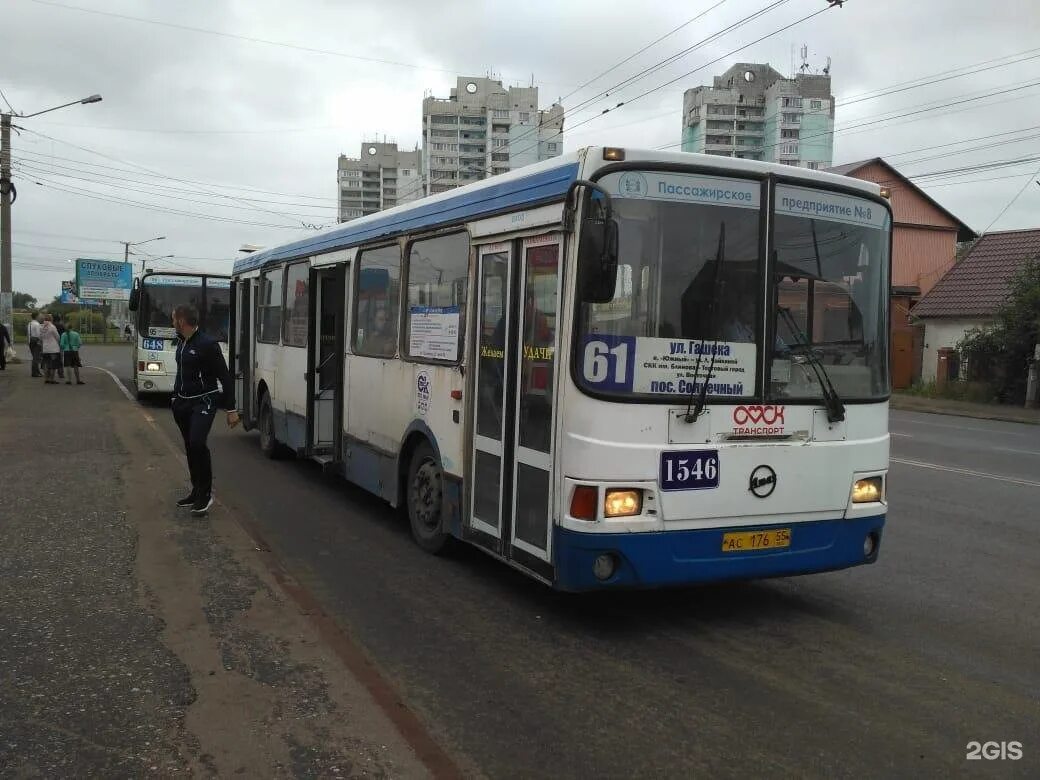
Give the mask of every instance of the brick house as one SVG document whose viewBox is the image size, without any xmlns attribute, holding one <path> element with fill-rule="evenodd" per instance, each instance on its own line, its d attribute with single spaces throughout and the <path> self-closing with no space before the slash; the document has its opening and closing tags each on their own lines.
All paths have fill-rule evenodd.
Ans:
<svg viewBox="0 0 1040 780">
<path fill-rule="evenodd" d="M 882 158 L 873 158 L 828 168 L 830 172 L 877 183 L 888 191 L 893 212 L 893 246 L 891 292 L 892 321 L 891 332 L 892 384 L 895 389 L 907 388 L 922 375 L 922 364 L 925 338 L 924 327 L 911 321 L 910 311 L 921 297 L 927 294 L 954 262 L 958 244 L 976 239 L 976 233 Z"/>
<path fill-rule="evenodd" d="M 1010 278 L 1030 260 L 1040 260 L 1040 229 L 989 232 L 980 238 L 954 267 L 950 269 L 914 307 L 913 315 L 924 323 L 924 342 L 922 376 L 923 381 L 934 381 L 937 377 L 937 367 L 941 358 L 947 363 L 955 359 L 956 346 L 969 330 L 991 323 L 998 308 L 1007 299 Z"/>
</svg>

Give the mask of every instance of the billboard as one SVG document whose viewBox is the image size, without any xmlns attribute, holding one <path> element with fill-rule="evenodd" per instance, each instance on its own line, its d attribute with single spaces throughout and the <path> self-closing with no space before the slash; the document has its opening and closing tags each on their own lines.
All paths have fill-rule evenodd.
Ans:
<svg viewBox="0 0 1040 780">
<path fill-rule="evenodd" d="M 83 298 L 100 299 L 110 301 L 128 301 L 133 282 L 132 266 L 127 263 L 111 261 L 80 258 L 76 259 L 76 287 Z"/>
<path fill-rule="evenodd" d="M 63 280 L 61 283 L 60 303 L 65 304 L 77 304 L 79 301 L 76 290 L 76 285 L 75 280 Z"/>
<path fill-rule="evenodd" d="M 77 304 L 81 306 L 102 306 L 104 301 L 96 299 L 83 299 L 78 297 L 76 280 L 63 280 L 61 283 L 61 292 L 59 300 L 60 304 Z"/>
</svg>

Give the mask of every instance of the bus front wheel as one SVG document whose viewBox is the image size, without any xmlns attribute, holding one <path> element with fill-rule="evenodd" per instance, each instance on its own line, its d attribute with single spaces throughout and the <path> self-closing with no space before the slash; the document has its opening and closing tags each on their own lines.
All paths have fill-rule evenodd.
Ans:
<svg viewBox="0 0 1040 780">
<path fill-rule="evenodd" d="M 442 529 L 442 488 L 443 474 L 433 449 L 428 442 L 422 441 L 413 451 L 410 463 L 406 493 L 407 511 L 413 537 L 418 545 L 427 552 L 438 554 L 446 550 L 451 537 Z"/>
</svg>

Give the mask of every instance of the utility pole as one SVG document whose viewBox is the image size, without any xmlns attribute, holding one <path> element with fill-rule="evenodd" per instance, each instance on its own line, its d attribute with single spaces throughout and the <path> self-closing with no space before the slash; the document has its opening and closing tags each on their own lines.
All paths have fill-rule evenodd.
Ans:
<svg viewBox="0 0 1040 780">
<path fill-rule="evenodd" d="M 10 138 L 11 124 L 11 114 L 4 113 L 0 115 L 0 178 L 0 321 L 8 326 L 9 331 L 13 337 L 12 243 L 11 216 L 12 194 Z"/>
<path fill-rule="evenodd" d="M 29 114 L 6 113 L 0 113 L 0 320 L 10 327 L 13 323 L 12 239 L 11 208 L 15 191 L 11 179 L 11 152 L 10 133 L 12 125 L 12 116 L 16 116 L 20 119 L 26 119 L 73 105 L 97 103 L 102 100 L 101 95 L 95 94 L 82 99 L 51 108 Z"/>
</svg>

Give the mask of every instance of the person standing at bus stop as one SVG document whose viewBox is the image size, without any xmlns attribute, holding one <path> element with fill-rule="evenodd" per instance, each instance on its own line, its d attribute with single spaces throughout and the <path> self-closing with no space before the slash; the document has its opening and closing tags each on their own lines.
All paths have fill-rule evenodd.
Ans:
<svg viewBox="0 0 1040 780">
<path fill-rule="evenodd" d="M 199 330 L 199 313 L 192 305 L 177 305 L 172 314 L 173 325 L 180 339 L 176 353 L 177 370 L 172 401 L 173 416 L 184 441 L 192 488 L 189 494 L 176 502 L 178 507 L 190 507 L 194 516 L 205 516 L 212 505 L 212 462 L 207 440 L 218 407 L 226 410 L 226 421 L 229 428 L 234 428 L 239 422 L 234 395 L 234 385 L 219 343 L 207 334 Z"/>
<path fill-rule="evenodd" d="M 44 314 L 44 321 L 40 328 L 40 347 L 42 354 L 45 384 L 58 384 L 54 378 L 61 359 L 60 344 L 60 336 L 54 324 L 52 314 Z"/>
<path fill-rule="evenodd" d="M 8 329 L 4 323 L 0 321 L 0 370 L 6 370 L 7 354 L 7 350 L 12 349 L 12 341 Z"/>
<path fill-rule="evenodd" d="M 81 347 L 81 335 L 69 325 L 65 329 L 60 339 L 60 345 L 64 367 L 74 372 L 77 385 L 85 385 L 80 376 L 81 360 L 79 352 Z M 66 384 L 72 384 L 72 378 L 71 373 L 66 380 Z"/>
<path fill-rule="evenodd" d="M 38 319 L 39 313 L 34 311 L 30 314 L 30 318 L 27 328 L 27 342 L 31 357 L 31 377 L 42 377 L 41 369 L 41 325 Z"/>
</svg>

